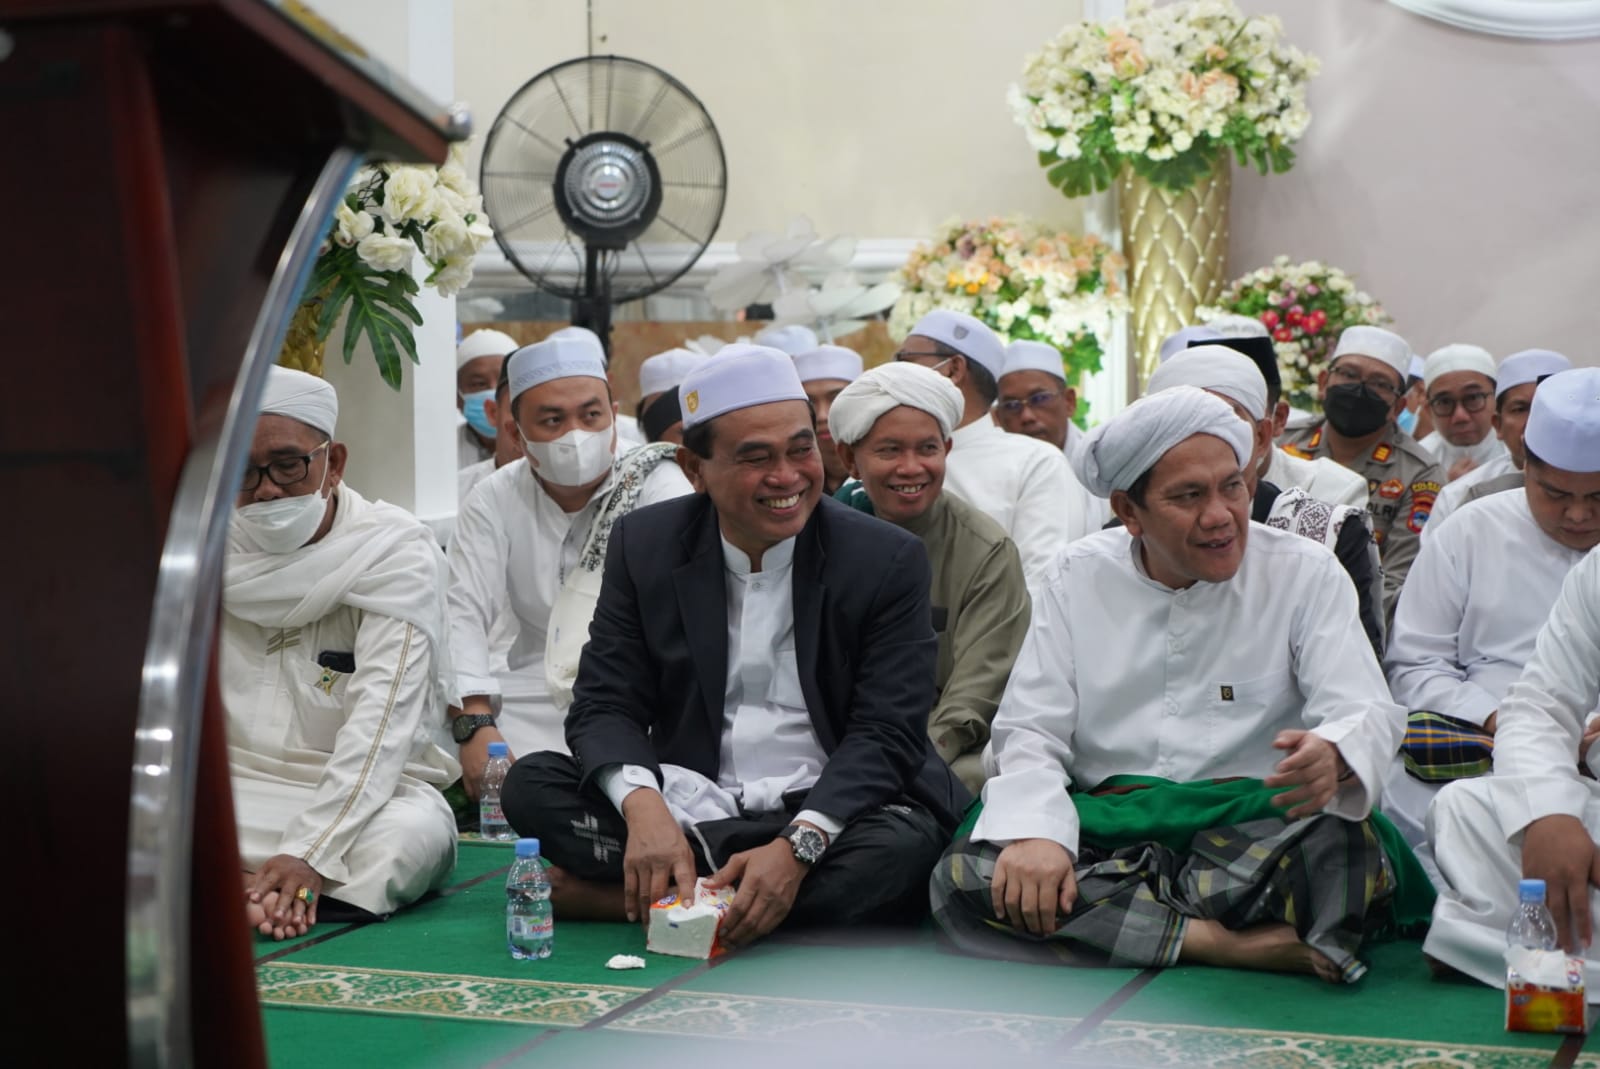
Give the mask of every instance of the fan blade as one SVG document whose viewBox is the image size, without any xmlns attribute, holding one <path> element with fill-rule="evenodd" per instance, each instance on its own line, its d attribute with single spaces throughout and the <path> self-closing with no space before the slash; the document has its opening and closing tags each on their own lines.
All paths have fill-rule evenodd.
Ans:
<svg viewBox="0 0 1600 1069">
<path fill-rule="evenodd" d="M 705 291 L 708 298 L 714 306 L 723 311 L 734 311 L 756 303 L 762 303 L 771 298 L 776 291 L 769 274 L 763 266 L 745 261 L 739 261 L 722 269 L 707 283 Z"/>
<path fill-rule="evenodd" d="M 802 256 L 796 258 L 796 265 L 822 269 L 827 268 L 837 268 L 849 263 L 854 257 L 857 243 L 854 237 L 843 235 L 825 240 L 806 250 Z"/>
<path fill-rule="evenodd" d="M 511 223 L 499 225 L 498 229 L 503 233 L 512 233 L 525 224 L 545 216 L 556 210 L 556 203 L 552 200 L 541 207 Z"/>
<path fill-rule="evenodd" d="M 792 218 L 786 228 L 785 236 L 791 238 L 805 238 L 808 242 L 816 240 L 818 236 L 814 226 L 808 216 L 801 214 Z"/>
<path fill-rule="evenodd" d="M 551 141 L 510 115 L 504 116 L 510 123 L 547 148 L 558 158 L 564 154 L 566 148 Z"/>
<path fill-rule="evenodd" d="M 767 232 L 759 231 L 747 234 L 736 243 L 735 250 L 737 257 L 741 260 L 765 265 L 765 250 L 772 244 L 780 240 L 777 235 Z"/>
<path fill-rule="evenodd" d="M 561 84 L 560 70 L 551 75 L 551 83 L 557 94 L 566 113 L 576 132 L 576 136 L 573 140 L 580 139 L 588 133 L 585 124 L 581 122 L 576 114 L 568 97 Z"/>
<path fill-rule="evenodd" d="M 819 329 L 819 335 L 825 336 L 830 344 L 837 344 L 839 339 L 847 335 L 855 333 L 868 325 L 865 321 L 857 319 L 825 321 Z"/>
<path fill-rule="evenodd" d="M 851 300 L 845 303 L 837 310 L 837 314 L 855 317 L 871 315 L 890 307 L 898 298 L 903 289 L 898 283 L 884 282 L 869 288 L 865 288 Z"/>
<path fill-rule="evenodd" d="M 778 296 L 771 301 L 775 321 L 809 324 L 817 318 L 811 303 L 812 294 L 805 290 L 797 290 Z"/>
</svg>

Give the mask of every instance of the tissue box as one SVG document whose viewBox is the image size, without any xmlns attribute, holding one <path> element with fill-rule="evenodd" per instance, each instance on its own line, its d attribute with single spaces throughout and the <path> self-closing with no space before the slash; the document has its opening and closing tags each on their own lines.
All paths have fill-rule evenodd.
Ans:
<svg viewBox="0 0 1600 1069">
<path fill-rule="evenodd" d="M 1506 1027 L 1508 1031 L 1543 1033 L 1587 1033 L 1584 969 L 1583 959 L 1553 952 L 1539 952 L 1508 965 L 1506 988 Z"/>
<path fill-rule="evenodd" d="M 651 906 L 647 932 L 647 950 L 656 953 L 705 960 L 727 952 L 718 937 L 720 926 L 734 896 L 733 888 L 724 888 L 713 891 L 704 888 L 704 880 L 697 880 L 693 902 L 682 901 L 676 894 L 660 900 Z"/>
</svg>

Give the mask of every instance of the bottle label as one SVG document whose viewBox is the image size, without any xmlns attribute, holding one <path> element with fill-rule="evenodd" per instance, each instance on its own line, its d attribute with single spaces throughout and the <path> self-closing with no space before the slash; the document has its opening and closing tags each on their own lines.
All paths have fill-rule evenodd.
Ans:
<svg viewBox="0 0 1600 1069">
<path fill-rule="evenodd" d="M 540 918 L 521 916 L 513 916 L 511 920 L 511 932 L 513 940 L 522 941 L 542 941 L 551 938 L 553 934 L 553 915 Z"/>
<path fill-rule="evenodd" d="M 498 803 L 483 801 L 480 806 L 480 823 L 504 823 L 505 819 L 502 808 Z"/>
</svg>

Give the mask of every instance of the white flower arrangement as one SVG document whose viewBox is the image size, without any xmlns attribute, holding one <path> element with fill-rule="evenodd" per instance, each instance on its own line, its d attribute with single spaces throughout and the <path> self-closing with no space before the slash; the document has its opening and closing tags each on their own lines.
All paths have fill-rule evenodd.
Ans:
<svg viewBox="0 0 1600 1069">
<path fill-rule="evenodd" d="M 402 380 L 402 353 L 418 363 L 413 327 L 423 322 L 411 299 L 420 290 L 411 270 L 414 255 L 420 253 L 430 269 L 423 282 L 449 298 L 471 282 L 475 254 L 494 238 L 478 189 L 465 170 L 465 143 L 455 143 L 444 166 L 374 163 L 362 168 L 353 179 L 308 282 L 305 303 L 317 305 L 316 340 L 324 343 L 343 313 L 349 309 L 342 354 L 349 364 L 360 336 L 368 336 L 384 381 L 397 390 Z"/>
<path fill-rule="evenodd" d="M 1116 275 L 1126 266 L 1120 255 L 1094 236 L 1081 237 L 1018 218 L 996 218 L 983 222 L 948 221 L 935 241 L 917 246 L 896 277 L 905 288 L 889 313 L 888 332 L 902 340 L 921 316 L 938 307 L 973 315 L 1008 340 L 1026 339 L 1046 342 L 1061 351 L 1069 383 L 1086 373 L 1100 370 L 1101 338 L 1109 332 L 1113 316 L 1129 307 Z"/>
<path fill-rule="evenodd" d="M 1281 41 L 1282 23 L 1274 16 L 1245 16 L 1232 0 L 1183 0 L 1156 9 L 1146 0 L 1130 0 L 1125 20 L 1104 24 L 1086 22 L 1069 26 L 1025 62 L 1021 84 L 1011 86 L 1008 98 L 1015 120 L 1023 127 L 1052 183 L 1071 197 L 1107 188 L 1125 164 L 1157 185 L 1180 192 L 1211 171 L 1217 157 L 1231 148 L 1241 164 L 1253 161 L 1262 173 L 1287 171 L 1295 158 L 1291 146 L 1302 137 L 1310 120 L 1305 87 L 1319 71 L 1318 60 Z"/>
</svg>

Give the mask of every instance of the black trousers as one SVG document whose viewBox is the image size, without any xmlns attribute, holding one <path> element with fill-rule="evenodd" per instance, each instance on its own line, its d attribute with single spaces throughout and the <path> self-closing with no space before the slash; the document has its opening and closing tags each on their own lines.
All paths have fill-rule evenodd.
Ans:
<svg viewBox="0 0 1600 1069">
<path fill-rule="evenodd" d="M 882 807 L 854 820 L 832 842 L 822 858 L 803 881 L 784 928 L 916 923 L 928 914 L 927 882 L 948 841 L 932 814 L 913 802 Z M 578 764 L 566 754 L 542 752 L 519 758 L 508 775 L 501 798 L 507 820 L 519 836 L 540 838 L 542 854 L 554 864 L 580 878 L 594 882 L 622 884 L 627 825 L 608 798 L 596 789 L 581 789 Z M 736 853 L 769 844 L 801 808 L 796 798 L 792 811 L 705 822 L 695 826 L 688 838 L 700 876 L 708 876 Z"/>
</svg>

